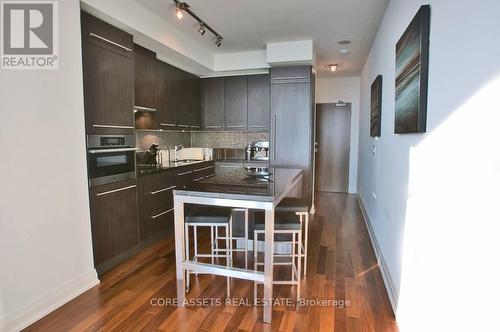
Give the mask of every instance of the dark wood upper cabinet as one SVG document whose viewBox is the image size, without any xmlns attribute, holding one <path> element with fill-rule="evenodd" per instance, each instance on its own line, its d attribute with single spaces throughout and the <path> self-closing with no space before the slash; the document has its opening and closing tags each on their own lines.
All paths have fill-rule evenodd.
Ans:
<svg viewBox="0 0 500 332">
<path fill-rule="evenodd" d="M 182 130 L 199 130 L 201 126 L 201 80 L 196 76 L 158 60 L 157 66 L 158 115 L 159 129 Z"/>
<path fill-rule="evenodd" d="M 225 130 L 225 80 L 222 76 L 217 78 L 208 78 L 202 80 L 202 89 L 203 111 L 203 129 L 208 130 Z"/>
<path fill-rule="evenodd" d="M 140 110 L 141 107 L 146 108 L 157 109 L 157 76 L 156 57 L 156 53 L 149 50 L 139 45 L 134 44 L 134 87 L 135 105 Z"/>
<path fill-rule="evenodd" d="M 270 89 L 269 75 L 251 75 L 249 76 L 225 77 L 202 79 L 202 86 L 203 129 L 208 130 L 225 130 L 229 131 L 248 130 L 265 130 L 269 129 Z"/>
<path fill-rule="evenodd" d="M 270 86 L 269 75 L 252 75 L 248 77 L 248 129 L 259 130 L 266 130 L 269 128 L 270 106 Z"/>
<path fill-rule="evenodd" d="M 189 117 L 189 99 L 190 97 L 188 91 L 188 73 L 185 72 L 178 68 L 175 68 L 176 72 L 177 80 L 176 86 L 174 87 L 176 96 L 175 109 L 176 107 L 176 121 L 177 129 L 184 130 L 189 130 Z"/>
<path fill-rule="evenodd" d="M 191 130 L 201 130 L 201 112 L 201 79 L 193 74 L 187 73 L 187 83 L 186 87 L 187 95 L 188 113 L 188 122 Z"/>
<path fill-rule="evenodd" d="M 176 68 L 164 62 L 157 60 L 157 83 L 158 105 L 158 121 L 160 129 L 168 129 L 175 130 L 177 127 L 176 114 L 178 114 L 178 109 L 177 105 L 180 100 L 178 93 L 179 85 L 181 80 L 180 75 L 180 71 Z"/>
<path fill-rule="evenodd" d="M 133 67 L 132 36 L 82 11 L 83 68 L 85 112 L 86 118 L 86 134 L 121 133 L 131 133 L 134 127 L 133 104 L 134 89 L 133 82 Z"/>
<path fill-rule="evenodd" d="M 126 57 L 131 58 L 133 57 L 133 39 L 132 35 L 109 24 L 83 11 L 81 13 L 81 25 L 82 41 L 85 43 L 90 43 L 113 52 L 118 53 Z"/>
<path fill-rule="evenodd" d="M 225 82 L 225 128 L 228 130 L 247 130 L 248 102 L 248 93 L 247 76 L 237 76 L 235 77 L 226 77 Z"/>
</svg>

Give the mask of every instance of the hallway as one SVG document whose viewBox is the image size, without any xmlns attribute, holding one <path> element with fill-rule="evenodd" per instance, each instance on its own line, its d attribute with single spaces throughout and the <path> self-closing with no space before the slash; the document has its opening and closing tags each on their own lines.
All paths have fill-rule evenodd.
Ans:
<svg viewBox="0 0 500 332">
<path fill-rule="evenodd" d="M 173 248 L 173 238 L 169 237 L 148 248 L 103 276 L 100 284 L 28 327 L 26 331 L 82 331 L 86 330 L 99 331 L 172 331 L 325 331 L 398 331 L 379 269 L 355 195 L 327 193 L 316 194 L 316 213 L 310 223 L 309 260 L 307 277 L 302 280 L 302 297 L 309 300 L 339 300 L 337 307 L 331 304 L 324 306 L 274 306 L 272 325 L 263 324 L 261 319 L 262 309 L 251 306 L 253 299 L 253 287 L 251 282 L 232 280 L 232 297 L 246 300 L 232 305 L 194 306 L 182 308 L 166 305 L 152 305 L 161 303 L 159 299 L 171 299 L 175 297 L 175 260 Z M 220 299 L 225 302 L 225 278 L 209 276 L 194 277 L 188 298 Z M 293 298 L 293 288 L 284 286 L 275 286 L 275 298 Z M 345 300 L 345 306 L 341 306 L 341 300 Z"/>
</svg>

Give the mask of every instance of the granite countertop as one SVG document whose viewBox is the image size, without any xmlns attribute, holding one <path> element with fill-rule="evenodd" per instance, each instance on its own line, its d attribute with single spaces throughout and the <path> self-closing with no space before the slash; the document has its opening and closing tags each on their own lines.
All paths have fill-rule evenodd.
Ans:
<svg viewBox="0 0 500 332">
<path fill-rule="evenodd" d="M 271 176 L 266 180 L 248 176 L 242 168 L 222 175 L 217 175 L 192 184 L 183 189 L 176 189 L 173 191 L 174 195 L 188 196 L 228 199 L 233 199 L 254 201 L 261 202 L 279 202 L 303 173 L 303 169 L 285 168 L 276 167 L 270 168 Z"/>
<path fill-rule="evenodd" d="M 218 159 L 213 159 L 217 162 L 225 162 L 244 163 L 256 163 L 269 164 L 269 160 L 256 160 L 238 159 L 226 159 L 216 158 Z"/>
<path fill-rule="evenodd" d="M 187 161 L 175 162 L 171 162 L 166 166 L 147 166 L 143 167 L 138 165 L 137 167 L 136 165 L 136 173 L 138 177 L 142 176 L 151 175 L 163 172 L 177 168 L 198 164 L 209 162 L 213 161 L 211 160 L 199 160 L 194 161 Z"/>
</svg>

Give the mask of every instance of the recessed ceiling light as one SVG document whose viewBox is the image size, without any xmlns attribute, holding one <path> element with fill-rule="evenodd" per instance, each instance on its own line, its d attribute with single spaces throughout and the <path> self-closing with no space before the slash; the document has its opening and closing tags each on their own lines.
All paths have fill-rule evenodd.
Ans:
<svg viewBox="0 0 500 332">
<path fill-rule="evenodd" d="M 351 44 L 351 41 L 349 40 L 342 40 L 337 43 L 340 45 L 347 45 Z"/>
<path fill-rule="evenodd" d="M 340 50 L 340 54 L 345 55 L 349 54 L 349 50 L 344 48 Z"/>
<path fill-rule="evenodd" d="M 335 72 L 339 66 L 338 64 L 330 64 L 329 67 L 331 72 Z"/>
</svg>

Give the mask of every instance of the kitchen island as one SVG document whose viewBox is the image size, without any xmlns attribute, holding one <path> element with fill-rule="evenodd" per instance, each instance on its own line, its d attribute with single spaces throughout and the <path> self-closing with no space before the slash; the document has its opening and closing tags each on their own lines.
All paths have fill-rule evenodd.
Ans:
<svg viewBox="0 0 500 332">
<path fill-rule="evenodd" d="M 207 273 L 260 282 L 264 284 L 263 313 L 263 322 L 271 323 L 273 291 L 273 263 L 274 221 L 275 209 L 282 199 L 301 185 L 303 170 L 291 168 L 270 168 L 271 174 L 268 179 L 260 179 L 247 176 L 242 168 L 221 176 L 215 176 L 192 184 L 181 190 L 173 190 L 174 200 L 174 214 L 176 265 L 177 293 L 179 306 L 184 303 L 186 286 L 185 277 L 185 271 L 189 270 L 193 272 Z M 265 218 L 264 272 L 204 263 L 187 260 L 185 256 L 184 221 L 184 204 L 196 204 L 237 208 L 265 210 Z"/>
</svg>

